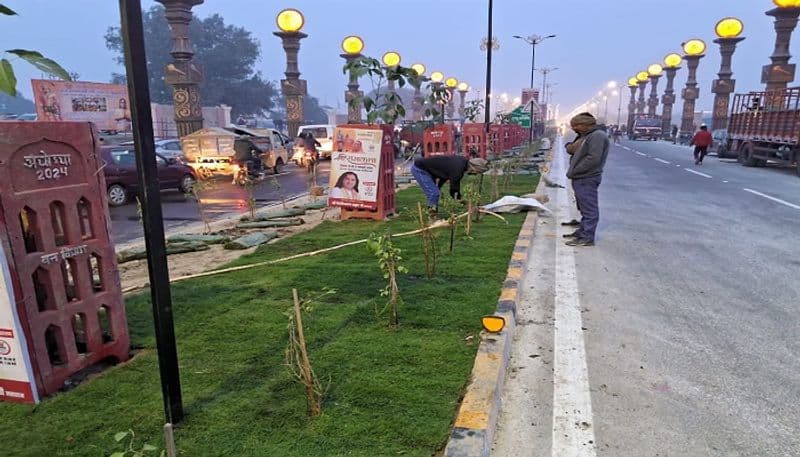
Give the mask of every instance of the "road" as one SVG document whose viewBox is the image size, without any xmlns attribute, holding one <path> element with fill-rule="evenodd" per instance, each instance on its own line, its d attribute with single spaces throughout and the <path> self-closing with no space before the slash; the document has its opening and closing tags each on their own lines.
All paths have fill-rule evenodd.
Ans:
<svg viewBox="0 0 800 457">
<path fill-rule="evenodd" d="M 575 215 L 574 203 L 566 189 L 548 189 L 555 217 L 540 218 L 521 306 L 493 454 L 497 456 L 632 456 L 800 456 L 800 367 L 798 330 L 800 326 L 800 247 L 795 230 L 800 220 L 800 181 L 792 169 L 746 168 L 734 162 L 707 157 L 703 166 L 694 166 L 690 149 L 661 142 L 625 142 L 612 148 L 600 190 L 601 219 L 596 247 L 566 248 L 560 235 L 572 230 L 557 223 Z M 563 180 L 565 161 L 562 150 L 550 176 Z"/>
<path fill-rule="evenodd" d="M 254 188 L 254 196 L 259 206 L 280 202 L 282 197 L 288 199 L 308 191 L 308 175 L 306 169 L 289 164 L 283 168 L 282 172 L 273 179 L 273 175 L 267 173 L 266 178 Z M 247 203 L 248 193 L 245 188 L 232 185 L 230 177 L 209 180 L 211 188 L 200 193 L 205 206 L 205 212 L 212 221 L 231 213 L 239 213 L 244 214 L 248 212 Z M 197 202 L 176 191 L 166 190 L 161 193 L 165 230 L 169 230 L 186 225 L 197 223 L 201 220 Z M 129 203 L 121 207 L 111 208 L 112 239 L 115 244 L 131 242 L 143 236 L 143 231 L 136 203 Z M 330 161 L 322 161 L 318 167 L 318 185 L 327 186 L 329 177 Z"/>
</svg>

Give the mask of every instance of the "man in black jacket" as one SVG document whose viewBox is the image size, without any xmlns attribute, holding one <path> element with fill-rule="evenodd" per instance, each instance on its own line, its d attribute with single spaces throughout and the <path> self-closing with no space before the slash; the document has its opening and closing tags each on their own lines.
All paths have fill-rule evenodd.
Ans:
<svg viewBox="0 0 800 457">
<path fill-rule="evenodd" d="M 445 182 L 450 182 L 450 195 L 456 199 L 460 199 L 460 183 L 465 173 L 476 174 L 483 173 L 488 170 L 487 160 L 478 158 L 468 159 L 462 156 L 449 155 L 451 156 L 438 156 L 416 159 L 411 168 L 412 174 L 426 196 L 428 206 L 433 212 L 437 208 L 440 196 L 440 190 Z"/>
<path fill-rule="evenodd" d="M 582 143 L 572 154 L 567 176 L 571 181 L 581 216 L 580 227 L 571 235 L 571 239 L 566 244 L 572 246 L 594 246 L 595 234 L 599 219 L 598 189 L 601 182 L 603 169 L 608 155 L 609 147 L 608 135 L 598 128 L 594 116 L 588 113 L 582 113 L 571 119 L 571 126 L 580 136 Z"/>
</svg>

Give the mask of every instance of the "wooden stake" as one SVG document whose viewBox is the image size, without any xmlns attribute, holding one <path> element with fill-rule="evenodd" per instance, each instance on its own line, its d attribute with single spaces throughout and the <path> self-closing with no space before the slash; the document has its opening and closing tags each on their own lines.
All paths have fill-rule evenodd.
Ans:
<svg viewBox="0 0 800 457">
<path fill-rule="evenodd" d="M 174 438 L 173 427 L 171 423 L 166 423 L 163 428 L 165 440 L 166 452 L 168 457 L 177 457 L 177 452 Z"/>
</svg>

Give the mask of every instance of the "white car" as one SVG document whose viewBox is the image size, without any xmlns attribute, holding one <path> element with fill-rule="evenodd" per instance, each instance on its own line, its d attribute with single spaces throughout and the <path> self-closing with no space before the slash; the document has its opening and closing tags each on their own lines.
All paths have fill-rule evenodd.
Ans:
<svg viewBox="0 0 800 457">
<path fill-rule="evenodd" d="M 182 159 L 183 155 L 181 148 L 181 144 L 179 139 L 163 139 L 155 141 L 155 152 L 169 159 L 169 158 Z M 134 146 L 134 141 L 127 141 L 125 142 L 119 143 L 119 146 Z"/>
<path fill-rule="evenodd" d="M 539 147 L 539 151 L 547 151 L 551 149 L 551 142 L 549 138 L 547 137 L 543 137 L 540 141 Z"/>
</svg>

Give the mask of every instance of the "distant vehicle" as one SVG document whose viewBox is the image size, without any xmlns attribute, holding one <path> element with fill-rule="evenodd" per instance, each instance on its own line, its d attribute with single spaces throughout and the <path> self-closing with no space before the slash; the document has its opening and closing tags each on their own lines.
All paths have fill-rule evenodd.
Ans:
<svg viewBox="0 0 800 457">
<path fill-rule="evenodd" d="M 155 152 L 164 156 L 167 158 L 172 158 L 184 160 L 184 158 L 181 148 L 180 139 L 163 139 L 155 141 Z M 132 147 L 134 143 L 131 141 L 127 141 L 119 144 L 121 146 L 127 146 Z"/>
<path fill-rule="evenodd" d="M 108 202 L 110 206 L 120 206 L 129 201 L 131 197 L 140 191 L 135 158 L 135 153 L 132 149 L 118 146 L 105 146 L 101 148 L 100 155 L 105 164 L 103 168 L 106 183 Z M 197 179 L 193 169 L 175 159 L 170 159 L 156 153 L 156 159 L 160 189 L 176 189 L 184 193 L 190 192 Z"/>
<path fill-rule="evenodd" d="M 262 129 L 250 129 L 238 127 L 232 127 L 227 129 L 236 134 L 248 138 L 261 150 L 263 166 L 271 169 L 276 174 L 280 173 L 280 168 L 284 166 L 289 160 L 290 144 L 286 141 L 288 137 L 277 130 L 272 128 Z"/>
<path fill-rule="evenodd" d="M 551 149 L 551 143 L 549 138 L 548 137 L 544 137 L 540 140 L 539 147 L 539 151 L 547 151 Z"/>
<path fill-rule="evenodd" d="M 728 133 L 726 129 L 718 129 L 711 132 L 713 141 L 711 145 L 708 150 L 709 153 L 716 153 L 719 158 L 725 158 L 730 156 L 728 149 Z"/>
<path fill-rule="evenodd" d="M 299 127 L 298 136 L 303 132 L 310 131 L 314 137 L 321 145 L 318 149 L 320 159 L 330 158 L 333 150 L 334 144 L 335 125 L 305 125 Z M 302 142 L 295 141 L 295 149 L 293 157 L 296 157 L 298 153 L 298 148 L 302 150 Z M 300 153 L 302 156 L 302 151 Z"/>
<path fill-rule="evenodd" d="M 727 147 L 730 154 L 736 157 L 742 165 L 749 167 L 763 166 L 770 162 L 786 165 L 794 165 L 800 177 L 800 86 L 779 91 L 763 92 L 753 92 L 735 95 L 733 102 L 727 131 L 729 136 Z"/>
<path fill-rule="evenodd" d="M 37 114 L 35 113 L 26 113 L 20 115 L 16 117 L 16 120 L 23 121 L 36 121 L 37 119 Z"/>
<path fill-rule="evenodd" d="M 655 141 L 662 136 L 662 118 L 659 116 L 637 115 L 634 120 L 632 132 L 629 133 L 629 139 L 634 140 L 643 139 Z"/>
<path fill-rule="evenodd" d="M 181 147 L 187 161 L 197 172 L 206 177 L 218 174 L 225 175 L 233 175 L 236 170 L 232 159 L 235 154 L 234 146 L 237 139 L 247 139 L 257 148 L 264 168 L 270 168 L 275 174 L 279 173 L 281 168 L 288 162 L 288 152 L 283 135 L 275 129 L 252 129 L 241 127 L 232 127 L 226 128 L 211 127 L 205 128 L 186 136 L 181 139 Z"/>
</svg>

